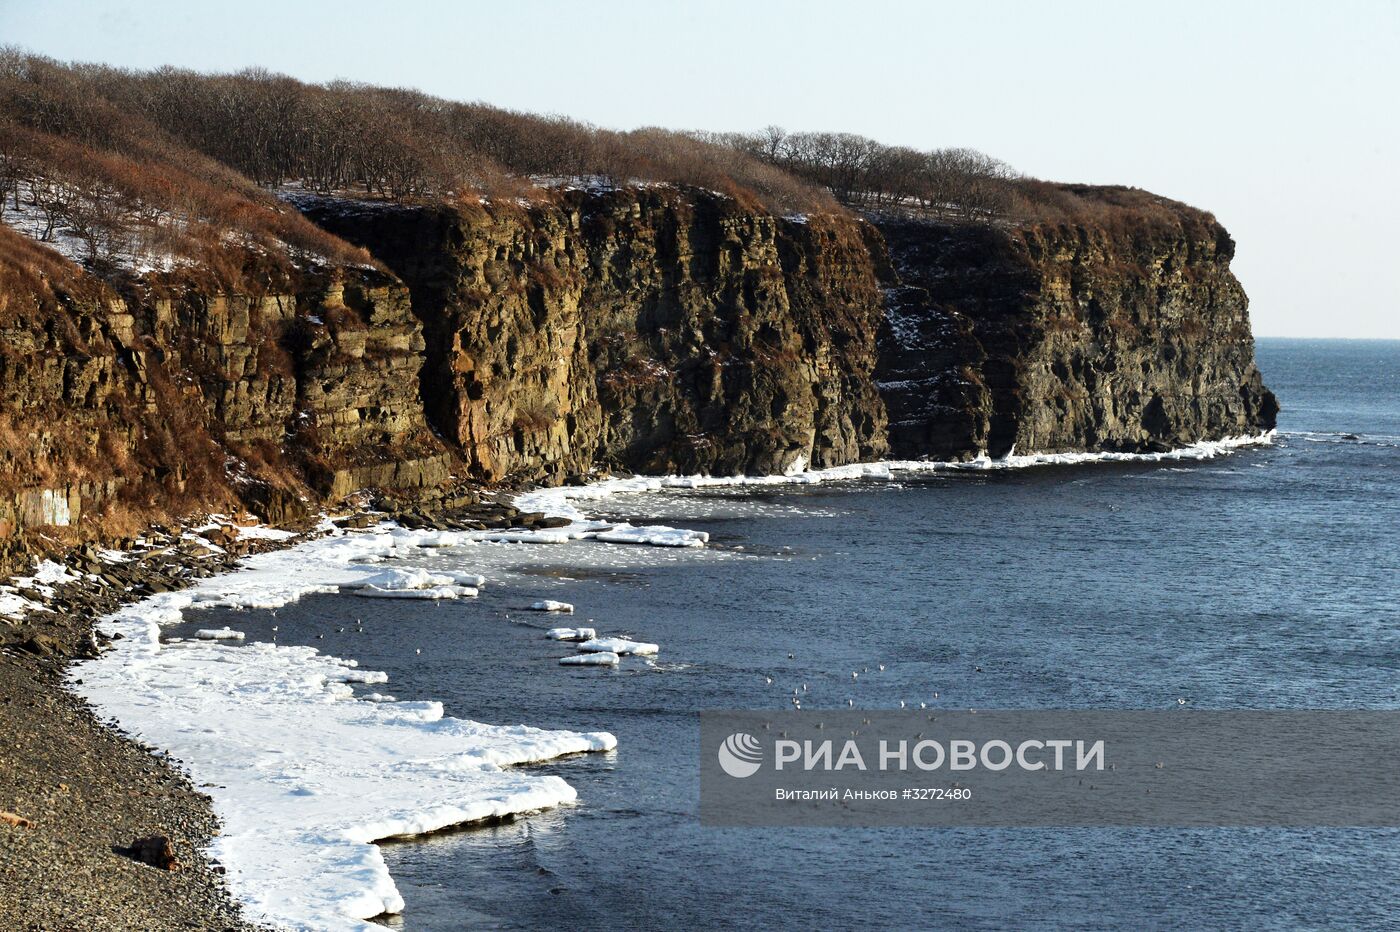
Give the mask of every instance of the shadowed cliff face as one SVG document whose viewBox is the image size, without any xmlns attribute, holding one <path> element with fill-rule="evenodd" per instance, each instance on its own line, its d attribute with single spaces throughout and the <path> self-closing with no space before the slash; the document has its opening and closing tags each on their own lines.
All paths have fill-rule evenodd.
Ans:
<svg viewBox="0 0 1400 932">
<path fill-rule="evenodd" d="M 882 299 L 858 221 L 843 217 L 793 221 L 740 209 L 729 199 L 656 189 L 605 194 L 570 193 L 557 205 L 497 209 L 352 205 L 330 199 L 298 198 L 298 206 L 324 228 L 368 249 L 408 283 L 428 341 L 421 386 L 425 406 L 439 434 L 460 449 L 476 476 L 489 479 L 512 477 L 556 481 L 599 464 L 651 473 L 774 473 L 805 465 L 833 465 L 884 456 L 884 409 L 872 380 Z"/>
<path fill-rule="evenodd" d="M 898 457 L 965 458 L 985 452 L 994 457 L 1010 452 L 1107 451 L 1148 452 L 1233 435 L 1256 434 L 1273 427 L 1278 406 L 1255 367 L 1246 296 L 1229 268 L 1234 243 L 1215 221 L 1185 216 L 1181 223 L 1116 230 L 1066 226 L 1019 229 L 879 219 L 893 261 L 884 274 L 889 314 L 880 338 L 879 384 L 889 411 L 891 452 Z"/>
</svg>

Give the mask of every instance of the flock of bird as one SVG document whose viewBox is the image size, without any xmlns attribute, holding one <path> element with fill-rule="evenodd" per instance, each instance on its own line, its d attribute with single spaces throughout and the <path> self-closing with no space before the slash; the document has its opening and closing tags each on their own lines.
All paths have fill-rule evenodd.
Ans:
<svg viewBox="0 0 1400 932">
<path fill-rule="evenodd" d="M 809 683 L 805 682 L 794 688 L 790 702 L 794 709 L 800 711 L 802 707 L 802 696 L 810 692 Z M 856 682 L 862 673 L 869 675 L 870 671 L 869 666 L 864 666 L 857 670 L 851 670 L 850 675 L 852 682 Z M 774 681 L 773 676 L 764 674 L 765 685 L 771 686 Z M 878 663 L 876 667 L 876 673 L 883 672 L 887 669 L 885 663 Z M 854 698 L 847 696 L 846 701 L 847 707 L 854 707 Z M 900 700 L 899 706 L 902 710 L 910 707 L 906 700 Z M 918 702 L 918 709 L 927 709 L 927 702 Z M 932 699 L 939 699 L 940 693 L 936 691 L 932 694 Z M 788 659 L 794 659 L 794 653 L 788 653 Z M 981 667 L 977 666 L 976 671 L 981 673 Z"/>
<path fill-rule="evenodd" d="M 353 633 L 364 633 L 363 619 L 357 618 L 352 629 Z M 272 643 L 276 643 L 280 626 L 275 624 L 270 627 Z M 348 627 L 340 626 L 335 629 L 336 633 L 345 633 Z M 277 610 L 273 609 L 270 613 L 270 617 L 275 620 L 277 617 Z M 319 640 L 323 640 L 326 635 L 319 633 L 314 636 Z M 421 655 L 421 649 L 418 649 L 414 652 Z"/>
<path fill-rule="evenodd" d="M 795 710 L 802 711 L 802 697 L 810 692 L 808 682 L 802 682 L 800 686 L 794 687 L 789 701 Z M 850 676 L 852 683 L 858 682 L 860 675 L 870 673 L 869 666 L 863 666 L 858 670 L 851 670 Z M 772 686 L 774 682 L 773 675 L 764 674 L 765 685 Z M 910 704 L 902 698 L 899 702 L 899 709 L 911 709 Z M 1179 697 L 1175 700 L 1179 706 L 1185 706 L 1190 701 L 1184 697 Z M 876 673 L 883 672 L 887 669 L 884 663 L 876 664 Z M 928 708 L 927 702 L 921 700 L 917 705 L 917 709 L 924 710 Z M 846 697 L 846 704 L 848 708 L 854 708 L 854 698 Z M 940 692 L 934 691 L 931 697 L 936 700 L 940 698 Z M 976 673 L 983 672 L 982 667 L 978 665 L 973 668 Z M 788 660 L 794 659 L 794 653 L 788 653 Z"/>
</svg>

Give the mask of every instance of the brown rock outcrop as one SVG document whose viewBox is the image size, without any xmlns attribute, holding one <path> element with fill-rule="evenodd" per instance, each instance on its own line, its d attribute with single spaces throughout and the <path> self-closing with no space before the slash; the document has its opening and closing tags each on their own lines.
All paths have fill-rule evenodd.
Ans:
<svg viewBox="0 0 1400 932">
<path fill-rule="evenodd" d="M 417 381 L 423 347 L 421 328 L 410 309 L 406 289 L 389 276 L 364 270 L 341 270 L 251 296 L 210 292 L 187 282 L 148 278 L 117 290 L 86 279 L 61 288 L 5 288 L 0 339 L 0 529 L 12 546 L 24 528 L 104 524 L 108 530 L 133 529 L 159 515 L 245 503 L 276 519 L 292 518 L 309 496 L 337 497 L 365 484 L 434 485 L 448 477 L 450 454 L 430 433 L 421 409 Z"/>
<path fill-rule="evenodd" d="M 390 272 L 347 267 L 268 279 L 256 294 L 231 294 L 186 275 L 147 275 L 108 286 L 82 274 L 0 278 L 0 561 L 28 528 L 81 523 L 129 533 L 158 515 L 243 505 L 276 522 L 363 488 L 433 489 L 456 477 L 557 483 L 600 467 L 651 473 L 771 473 L 893 456 L 945 458 L 1077 450 L 1148 451 L 1270 428 L 1278 406 L 1255 369 L 1245 295 L 1229 269 L 1234 243 L 1210 215 L 1137 192 L 1112 192 L 1131 206 L 1100 221 L 960 224 L 840 215 L 784 218 L 709 192 L 658 186 L 622 190 L 557 192 L 545 203 L 399 205 L 301 194 L 295 205 L 332 234 L 368 249 Z"/>
<path fill-rule="evenodd" d="M 408 283 L 428 341 L 422 384 L 424 404 L 437 431 L 461 450 L 475 476 L 556 481 L 599 464 L 647 472 L 772 473 L 803 464 L 823 466 L 879 457 L 885 452 L 883 407 L 871 382 L 881 297 L 859 221 L 846 217 L 782 219 L 714 195 L 657 188 L 597 194 L 569 192 L 556 203 L 523 208 L 395 207 L 302 196 L 297 205 L 322 227 L 368 249 Z"/>
</svg>

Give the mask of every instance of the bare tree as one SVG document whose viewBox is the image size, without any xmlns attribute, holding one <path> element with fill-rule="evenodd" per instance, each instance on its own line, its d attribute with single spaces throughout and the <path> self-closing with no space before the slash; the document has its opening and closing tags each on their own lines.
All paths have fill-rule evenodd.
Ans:
<svg viewBox="0 0 1400 932">
<path fill-rule="evenodd" d="M 55 179 L 44 177 L 36 177 L 29 180 L 30 200 L 43 214 L 45 224 L 39 236 L 40 242 L 52 242 L 56 231 L 68 218 L 70 210 L 76 198 L 76 191 L 71 185 Z"/>
<path fill-rule="evenodd" d="M 20 209 L 19 193 L 21 181 L 30 176 L 33 170 L 29 160 L 17 152 L 6 148 L 0 148 L 0 207 L 8 197 L 12 197 L 15 211 Z"/>
</svg>

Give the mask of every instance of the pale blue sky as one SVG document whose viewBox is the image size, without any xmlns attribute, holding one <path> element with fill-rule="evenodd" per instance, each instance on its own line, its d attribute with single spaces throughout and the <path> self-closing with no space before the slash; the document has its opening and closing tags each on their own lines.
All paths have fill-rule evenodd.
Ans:
<svg viewBox="0 0 1400 932">
<path fill-rule="evenodd" d="M 1134 184 L 1214 211 L 1240 243 L 1235 269 L 1251 295 L 1256 334 L 1400 338 L 1400 118 L 1400 3 L 1390 2 L 897 2 L 893 0 L 734 2 L 411 2 L 267 2 L 0 0 L 0 40 L 56 57 L 146 68 L 167 63 L 213 71 L 259 65 L 315 81 L 342 77 L 534 111 L 557 112 L 611 127 L 754 129 L 774 122 L 790 129 L 850 131 L 916 147 L 971 146 L 1003 158 L 1024 172 L 1057 180 Z"/>
</svg>

